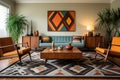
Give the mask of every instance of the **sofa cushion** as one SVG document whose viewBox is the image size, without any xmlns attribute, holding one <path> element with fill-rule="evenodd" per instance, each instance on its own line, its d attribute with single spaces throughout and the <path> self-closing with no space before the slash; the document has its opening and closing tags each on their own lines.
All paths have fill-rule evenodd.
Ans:
<svg viewBox="0 0 120 80">
<path fill-rule="evenodd" d="M 49 47 L 47 46 L 51 47 L 52 43 L 45 43 L 41 42 L 43 43 L 38 44 L 43 47 Z"/>
<path fill-rule="evenodd" d="M 73 36 L 73 41 L 71 42 L 80 42 L 81 41 L 81 37 L 79 36 Z"/>
</svg>

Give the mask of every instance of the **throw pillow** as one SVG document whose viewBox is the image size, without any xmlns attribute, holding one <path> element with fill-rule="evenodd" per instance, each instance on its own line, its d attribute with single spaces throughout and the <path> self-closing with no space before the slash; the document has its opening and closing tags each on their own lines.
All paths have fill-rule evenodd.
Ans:
<svg viewBox="0 0 120 80">
<path fill-rule="evenodd" d="M 46 36 L 43 36 L 42 38 L 42 42 L 47 43 L 51 42 L 50 41 L 50 37 Z"/>
<path fill-rule="evenodd" d="M 79 36 L 73 36 L 73 41 L 71 42 L 80 42 L 81 41 L 81 37 Z"/>
</svg>

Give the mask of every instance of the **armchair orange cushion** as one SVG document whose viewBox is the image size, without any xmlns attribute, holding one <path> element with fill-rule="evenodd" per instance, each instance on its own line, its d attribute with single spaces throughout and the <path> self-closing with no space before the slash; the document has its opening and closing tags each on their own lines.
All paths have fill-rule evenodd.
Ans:
<svg viewBox="0 0 120 80">
<path fill-rule="evenodd" d="M 110 55 L 116 57 L 120 57 L 120 46 L 111 46 L 111 48 L 109 54 Z"/>
<path fill-rule="evenodd" d="M 96 48 L 95 50 L 101 53 L 106 54 L 107 50 L 108 49 L 97 47 Z"/>
<path fill-rule="evenodd" d="M 15 49 L 14 51 L 10 51 L 3 54 L 3 56 L 8 56 L 17 55 L 17 51 Z"/>
<path fill-rule="evenodd" d="M 32 50 L 31 49 L 29 46 L 28 48 L 24 48 L 19 50 L 19 53 L 22 54 L 26 53 Z"/>
</svg>

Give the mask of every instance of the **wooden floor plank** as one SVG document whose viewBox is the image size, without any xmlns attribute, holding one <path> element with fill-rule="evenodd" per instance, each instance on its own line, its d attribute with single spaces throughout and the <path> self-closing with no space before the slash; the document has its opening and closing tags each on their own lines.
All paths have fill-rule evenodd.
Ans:
<svg viewBox="0 0 120 80">
<path fill-rule="evenodd" d="M 114 79 L 116 78 L 0 78 L 0 80 L 120 80 L 119 78 Z"/>
</svg>

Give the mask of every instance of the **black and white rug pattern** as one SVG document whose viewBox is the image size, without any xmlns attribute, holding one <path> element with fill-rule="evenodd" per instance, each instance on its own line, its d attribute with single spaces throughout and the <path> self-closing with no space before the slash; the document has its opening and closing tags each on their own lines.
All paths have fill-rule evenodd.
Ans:
<svg viewBox="0 0 120 80">
<path fill-rule="evenodd" d="M 94 58 L 95 54 L 95 52 L 83 52 L 83 59 L 82 57 L 79 61 L 77 60 L 48 60 L 46 65 L 44 64 L 44 60 L 42 59 L 40 59 L 40 52 L 33 52 L 32 55 L 32 61 L 30 61 L 29 56 L 26 57 L 22 59 L 23 63 L 21 65 L 19 61 L 18 61 L 7 68 L 1 71 L 0 72 L 0 77 L 120 77 L 120 67 L 109 61 L 106 62 L 106 63 L 103 61 L 101 56 L 98 57 L 99 60 L 96 61 Z"/>
</svg>

